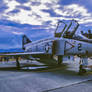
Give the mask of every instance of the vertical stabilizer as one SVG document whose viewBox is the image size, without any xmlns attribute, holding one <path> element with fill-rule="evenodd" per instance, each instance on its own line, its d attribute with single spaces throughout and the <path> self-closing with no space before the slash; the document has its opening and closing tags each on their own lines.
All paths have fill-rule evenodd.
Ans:
<svg viewBox="0 0 92 92">
<path fill-rule="evenodd" d="M 22 40 L 22 49 L 24 49 L 25 51 L 25 49 L 24 45 L 32 42 L 26 35 L 23 35 Z"/>
</svg>

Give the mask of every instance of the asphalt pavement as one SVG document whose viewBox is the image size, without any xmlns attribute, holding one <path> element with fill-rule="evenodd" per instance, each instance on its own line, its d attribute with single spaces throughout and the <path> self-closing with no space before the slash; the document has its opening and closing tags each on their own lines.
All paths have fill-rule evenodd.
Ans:
<svg viewBox="0 0 92 92">
<path fill-rule="evenodd" d="M 73 85 L 65 86 L 67 87 L 62 87 L 54 89 L 47 91 L 44 92 L 92 92 L 92 79 L 91 81 L 87 81 L 79 83 Z"/>
<path fill-rule="evenodd" d="M 74 62 L 70 61 L 65 62 L 60 66 L 58 66 L 50 68 L 46 67 L 42 67 L 44 64 L 36 62 L 38 61 L 31 62 L 21 61 L 21 65 L 30 64 L 36 64 L 41 66 L 42 68 L 40 71 L 37 67 L 33 68 L 32 67 L 28 69 L 30 71 L 26 71 L 26 68 L 25 69 L 17 70 L 10 69 L 6 68 L 6 70 L 3 70 L 3 67 L 16 67 L 16 65 L 15 61 L 11 62 L 0 63 L 0 65 L 2 69 L 0 69 L 0 92 L 50 92 L 48 91 L 55 92 L 77 92 L 77 89 L 80 92 L 91 92 L 90 89 L 91 91 L 92 78 L 92 74 L 91 70 L 89 71 L 85 74 L 80 76 L 79 74 L 78 76 L 78 69 L 79 65 L 77 61 L 79 60 L 77 58 Z M 91 61 L 90 59 L 89 62 Z M 36 70 L 38 71 L 35 71 Z"/>
</svg>

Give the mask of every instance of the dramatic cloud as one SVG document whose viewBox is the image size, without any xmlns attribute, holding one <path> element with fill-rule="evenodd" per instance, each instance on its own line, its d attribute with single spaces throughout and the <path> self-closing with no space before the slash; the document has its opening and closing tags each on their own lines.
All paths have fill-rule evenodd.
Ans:
<svg viewBox="0 0 92 92">
<path fill-rule="evenodd" d="M 50 28 L 51 27 L 53 28 L 57 22 L 58 20 L 62 20 L 63 19 L 68 20 L 73 18 L 77 19 L 80 23 L 85 23 L 92 22 L 91 20 L 88 20 L 92 18 L 91 16 L 92 14 L 88 12 L 88 11 L 84 6 L 77 4 L 61 5 L 59 4 L 59 0 L 55 1 L 57 0 L 23 0 L 25 1 L 19 0 L 4 0 L 4 2 L 8 5 L 6 6 L 10 8 L 6 9 L 5 13 L 4 14 L 5 18 L 6 16 L 8 20 L 15 21 L 20 23 L 23 24 L 25 23 L 33 25 L 42 25 L 47 23 L 47 25 L 49 21 Z M 85 21 L 83 20 L 86 19 Z"/>
<path fill-rule="evenodd" d="M 53 8 L 54 8 L 58 5 L 56 5 L 58 2 L 58 0 L 57 1 L 53 0 L 30 0 L 30 1 L 26 3 L 21 5 L 20 3 L 14 0 L 10 1 L 11 0 L 5 0 L 5 4 L 6 2 L 8 7 L 9 7 L 5 12 L 4 16 L 6 16 L 8 20 L 19 22 L 23 24 L 26 23 L 33 25 L 41 25 L 46 22 L 49 21 L 50 21 L 55 24 L 57 19 L 56 17 L 51 17 L 49 12 L 46 12 L 42 11 L 43 9 L 47 10 Z"/>
</svg>

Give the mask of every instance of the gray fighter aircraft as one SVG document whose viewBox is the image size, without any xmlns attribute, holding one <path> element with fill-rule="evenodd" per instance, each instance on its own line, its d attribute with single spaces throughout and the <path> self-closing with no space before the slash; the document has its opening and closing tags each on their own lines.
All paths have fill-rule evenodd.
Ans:
<svg viewBox="0 0 92 92">
<path fill-rule="evenodd" d="M 67 25 L 65 22 L 61 21 L 59 21 L 56 29 L 54 35 L 54 37 L 45 39 L 39 40 L 33 42 L 25 35 L 24 34 L 22 42 L 23 47 L 21 48 L 23 48 L 25 52 L 23 53 L 14 53 L 4 54 L 0 54 L 0 56 L 14 56 L 16 59 L 16 64 L 18 68 L 20 68 L 20 64 L 18 58 L 18 57 L 23 56 L 28 57 L 32 56 L 33 57 L 38 57 L 40 58 L 45 57 L 43 58 L 48 57 L 53 58 L 53 56 L 57 56 L 58 57 L 57 64 L 61 64 L 63 60 L 64 55 L 65 56 L 69 56 L 71 55 L 75 56 L 76 55 L 83 58 L 92 56 L 92 40 L 87 38 L 84 36 L 80 34 L 75 34 L 79 26 L 78 22 L 76 20 L 72 20 L 71 19 L 70 24 Z M 83 67 L 80 66 L 80 71 L 84 72 L 83 71 Z"/>
</svg>

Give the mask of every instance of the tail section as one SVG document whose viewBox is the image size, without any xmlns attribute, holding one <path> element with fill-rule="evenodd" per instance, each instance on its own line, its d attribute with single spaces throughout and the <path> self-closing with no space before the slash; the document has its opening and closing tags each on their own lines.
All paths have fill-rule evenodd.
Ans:
<svg viewBox="0 0 92 92">
<path fill-rule="evenodd" d="M 25 50 L 25 49 L 24 45 L 32 42 L 26 35 L 23 35 L 22 40 L 22 49 Z"/>
</svg>

